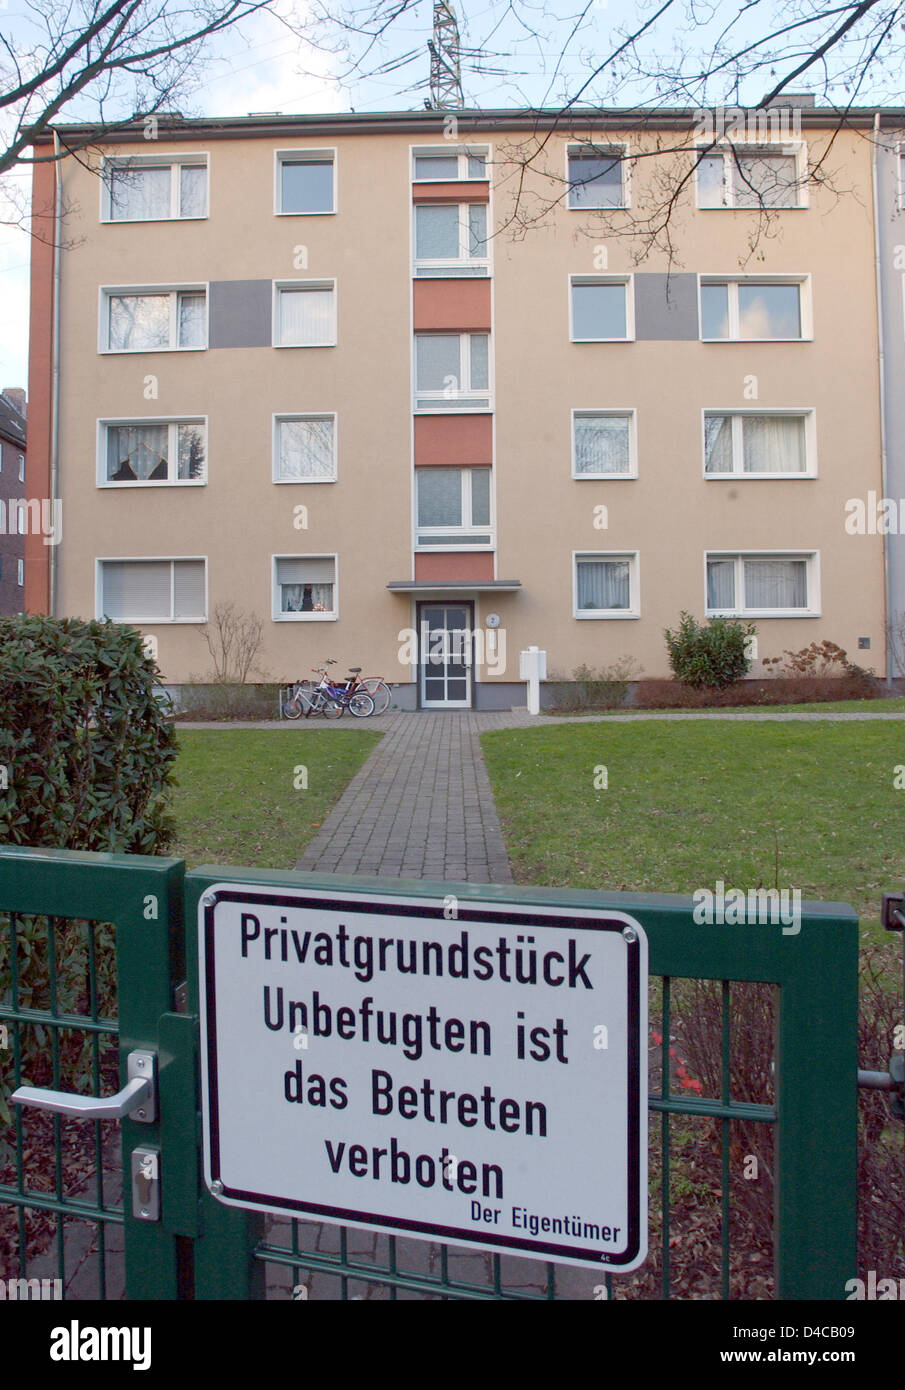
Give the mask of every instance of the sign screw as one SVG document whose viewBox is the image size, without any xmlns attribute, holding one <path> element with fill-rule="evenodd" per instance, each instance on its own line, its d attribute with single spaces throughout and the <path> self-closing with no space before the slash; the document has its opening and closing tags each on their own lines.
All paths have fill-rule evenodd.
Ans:
<svg viewBox="0 0 905 1390">
<path fill-rule="evenodd" d="M 201 900 L 202 906 L 207 907 L 213 907 L 215 904 L 215 895 L 211 894 L 205 894 Z"/>
<path fill-rule="evenodd" d="M 625 927 L 622 932 L 623 937 L 626 942 L 630 944 L 638 940 L 637 934 L 633 928 L 629 927 Z"/>
<path fill-rule="evenodd" d="M 215 1180 L 211 1185 L 211 1191 L 216 1195 L 222 1194 L 224 1190 L 223 1183 L 219 1180 Z"/>
</svg>

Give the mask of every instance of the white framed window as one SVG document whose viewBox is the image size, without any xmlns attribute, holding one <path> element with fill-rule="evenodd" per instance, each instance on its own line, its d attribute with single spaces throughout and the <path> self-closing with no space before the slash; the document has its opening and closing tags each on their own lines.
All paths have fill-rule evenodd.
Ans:
<svg viewBox="0 0 905 1390">
<path fill-rule="evenodd" d="M 208 217 L 208 157 L 205 153 L 163 157 L 148 155 L 104 158 L 101 180 L 102 204 L 101 220 L 107 222 L 160 220 L 184 220 Z"/>
<path fill-rule="evenodd" d="M 414 182 L 486 181 L 489 177 L 487 163 L 490 149 L 486 146 L 451 146 L 447 145 L 412 147 L 412 178 Z"/>
<path fill-rule="evenodd" d="M 276 166 L 275 209 L 276 215 L 291 216 L 332 214 L 336 212 L 336 150 L 331 148 L 311 150 L 277 150 L 275 154 Z"/>
<path fill-rule="evenodd" d="M 637 478 L 637 447 L 636 410 L 608 409 L 599 410 L 572 409 L 572 477 L 578 479 Z"/>
<path fill-rule="evenodd" d="M 274 415 L 273 481 L 280 483 L 316 483 L 337 481 L 336 413 Z"/>
<path fill-rule="evenodd" d="M 24 586 L 24 559 L 17 559 L 17 583 L 19 587 Z"/>
<path fill-rule="evenodd" d="M 617 208 L 629 206 L 629 167 L 626 157 L 627 147 L 623 144 L 571 144 L 566 147 L 568 194 L 568 208 L 575 210 Z"/>
<path fill-rule="evenodd" d="M 703 341 L 761 341 L 808 340 L 812 337 L 810 283 L 809 276 L 739 277 L 699 276 L 700 311 L 700 336 Z"/>
<path fill-rule="evenodd" d="M 207 562 L 205 557 L 167 558 L 99 558 L 96 563 L 96 617 L 126 623 L 202 623 L 207 621 Z"/>
<path fill-rule="evenodd" d="M 275 621 L 332 621 L 338 618 L 337 555 L 333 553 L 322 555 L 273 556 L 273 617 Z"/>
<path fill-rule="evenodd" d="M 702 209 L 801 208 L 808 207 L 807 151 L 805 143 L 744 145 L 721 141 L 700 158 L 696 168 L 697 208 Z"/>
<path fill-rule="evenodd" d="M 274 282 L 273 345 L 277 347 L 302 347 L 335 346 L 337 339 L 336 280 L 300 281 Z"/>
<path fill-rule="evenodd" d="M 570 280 L 570 341 L 577 342 L 629 341 L 634 339 L 633 286 L 632 275 L 602 276 L 571 275 Z"/>
<path fill-rule="evenodd" d="M 573 616 L 580 619 L 613 618 L 640 618 L 639 551 L 621 553 L 609 552 L 573 552 Z"/>
<path fill-rule="evenodd" d="M 165 286 L 141 287 L 102 287 L 100 293 L 100 322 L 99 351 L 114 353 L 189 350 L 206 349 L 208 338 L 207 295 L 205 285 Z"/>
<path fill-rule="evenodd" d="M 813 409 L 801 410 L 786 409 L 765 411 L 753 410 L 704 410 L 703 417 L 704 477 L 709 478 L 800 478 L 816 476 L 815 413 Z"/>
<path fill-rule="evenodd" d="M 21 483 L 25 481 L 25 472 L 26 464 L 25 455 L 19 453 L 18 458 L 18 479 Z"/>
<path fill-rule="evenodd" d="M 819 616 L 819 552 L 732 552 L 712 551 L 705 554 L 706 611 L 708 615 L 764 617 Z"/>
<path fill-rule="evenodd" d="M 414 219 L 415 276 L 485 276 L 489 274 L 489 255 L 487 235 L 488 204 L 482 202 L 458 204 L 432 203 L 416 204 L 413 209 Z"/>
<path fill-rule="evenodd" d="M 453 468 L 429 466 L 415 469 L 416 549 L 488 549 L 493 547 L 491 469 L 482 467 L 468 468 Z"/>
<path fill-rule="evenodd" d="M 433 412 L 471 410 L 490 410 L 492 397 L 490 337 L 489 333 L 416 333 L 414 346 L 415 410 Z"/>
<path fill-rule="evenodd" d="M 102 420 L 98 422 L 98 486 L 124 487 L 173 485 L 186 486 L 205 484 L 207 476 L 207 422 L 205 417 L 179 419 L 146 418 Z"/>
</svg>

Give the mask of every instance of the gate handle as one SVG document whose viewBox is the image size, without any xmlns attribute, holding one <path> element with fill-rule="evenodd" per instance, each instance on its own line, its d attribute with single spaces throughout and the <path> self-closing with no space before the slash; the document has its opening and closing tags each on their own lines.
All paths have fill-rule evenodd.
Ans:
<svg viewBox="0 0 905 1390">
<path fill-rule="evenodd" d="M 127 1116 L 138 1123 L 152 1123 L 156 1117 L 157 1080 L 156 1075 L 156 1053 L 149 1051 L 132 1051 L 127 1058 L 127 1084 L 115 1095 L 108 1097 L 87 1096 L 44 1088 L 24 1086 L 13 1092 L 10 1099 L 15 1104 L 85 1119 L 121 1119 Z"/>
</svg>

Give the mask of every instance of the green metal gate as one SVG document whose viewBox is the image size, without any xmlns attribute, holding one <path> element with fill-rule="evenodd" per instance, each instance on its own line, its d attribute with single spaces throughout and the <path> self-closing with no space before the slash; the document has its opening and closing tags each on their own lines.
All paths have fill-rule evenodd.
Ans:
<svg viewBox="0 0 905 1390">
<path fill-rule="evenodd" d="M 236 869 L 199 869 L 186 874 L 180 860 L 0 847 L 0 1021 L 4 1086 L 0 1103 L 20 1084 L 110 1092 L 117 1084 L 104 1076 L 105 1043 L 116 1042 L 120 1087 L 128 1082 L 130 1053 L 156 1053 L 158 1101 L 154 1119 L 120 1121 L 122 1194 L 111 1175 L 110 1122 L 40 1117 L 16 1105 L 0 1114 L 0 1223 L 0 1277 L 26 1279 L 54 1272 L 70 1297 L 121 1297 L 141 1299 L 303 1297 L 355 1297 L 493 1299 L 620 1296 L 618 1277 L 577 1294 L 570 1292 L 565 1267 L 488 1254 L 477 1272 L 460 1270 L 456 1251 L 383 1235 L 362 1254 L 358 1232 L 294 1221 L 270 1222 L 216 1203 L 201 1182 L 196 927 L 199 898 L 215 881 L 275 888 L 305 886 L 434 898 L 453 892 L 463 901 L 619 910 L 636 916 L 647 932 L 659 1027 L 659 1088 L 650 1094 L 652 1152 L 662 1174 L 651 1204 L 659 1248 L 656 1297 L 671 1297 L 678 1269 L 674 1246 L 675 1157 L 687 1124 L 706 1124 L 720 1142 L 719 1272 L 715 1298 L 732 1295 L 732 1185 L 737 1178 L 732 1132 L 741 1125 L 772 1130 L 773 1250 L 771 1293 L 782 1299 L 843 1299 L 845 1283 L 855 1275 L 857 1123 L 858 929 L 854 913 L 842 905 L 802 903 L 800 932 L 785 934 L 779 925 L 700 926 L 693 921 L 691 900 L 673 897 L 411 882 Z M 718 1003 L 718 1081 L 709 1097 L 674 1088 L 670 1038 L 677 993 L 686 981 L 711 981 Z M 771 1058 L 762 1059 L 770 1094 L 755 1099 L 733 1093 L 735 1050 L 746 1043 L 732 1032 L 734 996 L 762 985 L 773 1003 L 775 1034 Z M 100 1007 L 101 946 L 115 933 L 116 1016 L 103 1016 Z M 133 1170 L 159 1174 L 159 1215 L 133 1179 Z M 76 1165 L 66 1150 L 74 1128 L 81 1137 Z M 84 1182 L 85 1156 L 93 1159 L 93 1178 Z M 69 977 L 77 965 L 84 978 L 77 988 Z"/>
</svg>

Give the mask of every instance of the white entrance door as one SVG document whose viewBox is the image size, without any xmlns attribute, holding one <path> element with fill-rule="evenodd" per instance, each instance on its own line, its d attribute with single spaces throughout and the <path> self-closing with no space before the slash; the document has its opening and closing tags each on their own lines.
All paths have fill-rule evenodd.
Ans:
<svg viewBox="0 0 905 1390">
<path fill-rule="evenodd" d="M 421 706 L 427 708 L 469 708 L 472 702 L 472 607 L 471 603 L 424 604 L 419 607 L 419 665 Z"/>
</svg>

